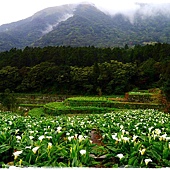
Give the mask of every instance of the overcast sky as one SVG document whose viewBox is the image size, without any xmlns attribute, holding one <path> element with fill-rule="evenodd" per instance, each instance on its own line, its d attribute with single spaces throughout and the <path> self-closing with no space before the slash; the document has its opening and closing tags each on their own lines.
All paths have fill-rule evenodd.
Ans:
<svg viewBox="0 0 170 170">
<path fill-rule="evenodd" d="M 136 9 L 137 5 L 136 7 L 135 2 L 155 3 L 157 4 L 162 3 L 170 3 L 170 0 L 1 0 L 0 5 L 0 25 L 16 21 L 27 18 L 27 17 L 31 16 L 38 11 L 48 7 L 57 6 L 65 4 L 69 4 L 83 2 L 90 2 L 96 5 L 97 7 L 102 8 L 109 11 L 127 11 L 130 9 Z"/>
</svg>

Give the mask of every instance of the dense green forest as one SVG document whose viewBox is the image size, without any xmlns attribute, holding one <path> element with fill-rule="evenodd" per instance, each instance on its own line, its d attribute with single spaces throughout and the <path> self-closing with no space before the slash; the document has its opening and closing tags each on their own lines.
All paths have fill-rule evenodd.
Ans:
<svg viewBox="0 0 170 170">
<path fill-rule="evenodd" d="M 100 93 L 108 95 L 113 94 L 122 94 L 130 90 L 136 89 L 163 88 L 166 93 L 168 94 L 170 87 L 170 44 L 164 44 L 159 43 L 152 45 L 144 45 L 146 46 L 137 45 L 130 49 L 126 44 L 123 48 L 118 47 L 112 48 L 97 48 L 93 46 L 85 47 L 72 47 L 68 46 L 52 47 L 50 46 L 42 48 L 38 47 L 25 47 L 24 50 L 13 48 L 11 50 L 0 53 L 0 92 L 4 92 L 6 88 L 12 91 L 25 93 L 32 92 L 67 94 L 96 94 Z"/>
</svg>

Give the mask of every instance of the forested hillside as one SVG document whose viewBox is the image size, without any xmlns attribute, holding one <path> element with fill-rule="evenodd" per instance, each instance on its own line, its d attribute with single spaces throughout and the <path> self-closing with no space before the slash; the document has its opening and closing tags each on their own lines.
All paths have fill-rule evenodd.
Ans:
<svg viewBox="0 0 170 170">
<path fill-rule="evenodd" d="M 23 49 L 27 46 L 35 47 L 56 46 L 70 46 L 74 47 L 91 46 L 106 48 L 104 47 L 124 47 L 125 44 L 127 44 L 131 47 L 138 44 L 144 45 L 147 43 L 170 43 L 170 15 L 168 11 L 162 9 L 170 9 L 170 4 L 165 4 L 161 7 L 156 7 L 151 4 L 138 4 L 138 7 L 134 14 L 129 17 L 129 16 L 122 13 L 118 13 L 111 15 L 102 11 L 93 5 L 89 4 L 79 4 L 75 5 L 71 4 L 70 5 L 66 5 L 48 8 L 38 12 L 28 18 L 13 23 L 7 24 L 0 26 L 0 51 L 4 51 L 9 50 L 12 48 L 18 48 Z"/>
<path fill-rule="evenodd" d="M 135 88 L 142 89 L 146 89 L 158 87 L 160 88 L 164 87 L 167 91 L 169 90 L 170 74 L 170 45 L 158 43 L 154 45 L 147 45 L 143 46 L 137 45 L 130 49 L 126 44 L 123 48 L 115 47 L 117 48 L 97 48 L 92 46 L 86 47 L 67 47 L 63 46 L 59 47 L 50 47 L 50 46 L 42 48 L 31 47 L 27 47 L 23 50 L 14 48 L 9 51 L 1 52 L 0 55 L 0 92 L 2 92 L 8 88 L 12 91 L 17 92 L 40 92 L 44 93 L 71 94 L 96 94 L 100 91 L 104 94 L 121 94 Z"/>
<path fill-rule="evenodd" d="M 132 19 L 122 13 L 118 13 L 112 16 L 107 15 L 93 6 L 89 5 L 79 5 L 74 12 L 74 16 L 70 18 L 64 22 L 59 23 L 52 31 L 42 37 L 38 40 L 33 43 L 34 46 L 38 46 L 43 47 L 48 45 L 53 46 L 59 45 L 70 46 L 85 46 L 106 47 L 113 47 L 117 46 L 121 47 L 127 44 L 131 46 L 138 44 L 142 44 L 155 42 L 159 42 L 170 43 L 170 36 L 169 32 L 170 28 L 170 19 L 169 14 L 164 13 L 159 11 L 159 9 L 153 9 L 155 10 L 151 16 L 144 12 L 148 7 L 152 12 L 153 7 L 146 4 L 141 4 Z"/>
</svg>

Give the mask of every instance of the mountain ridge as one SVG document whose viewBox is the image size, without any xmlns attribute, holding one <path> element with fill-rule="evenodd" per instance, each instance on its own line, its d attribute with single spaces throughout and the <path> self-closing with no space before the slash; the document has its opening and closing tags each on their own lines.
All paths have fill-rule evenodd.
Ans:
<svg viewBox="0 0 170 170">
<path fill-rule="evenodd" d="M 149 42 L 159 42 L 170 43 L 170 13 L 165 14 L 162 10 L 158 10 L 154 16 L 152 12 L 156 11 L 156 7 L 150 8 L 150 14 L 148 18 L 147 15 L 142 14 L 143 10 L 149 9 L 149 5 L 145 4 L 139 4 L 140 8 L 137 10 L 132 18 L 121 13 L 118 13 L 114 15 L 110 15 L 91 4 L 69 4 L 67 5 L 52 7 L 44 9 L 25 19 L 15 22 L 9 24 L 5 24 L 0 27 L 0 51 L 10 50 L 12 48 L 23 48 L 27 46 L 36 46 L 40 47 L 49 46 L 87 46 L 106 47 L 123 46 L 126 44 L 130 45 L 141 44 Z"/>
</svg>

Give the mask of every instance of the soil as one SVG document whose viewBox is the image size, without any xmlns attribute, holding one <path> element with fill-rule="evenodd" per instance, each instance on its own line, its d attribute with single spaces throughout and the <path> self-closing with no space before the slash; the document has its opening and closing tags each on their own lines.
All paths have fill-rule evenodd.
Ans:
<svg viewBox="0 0 170 170">
<path fill-rule="evenodd" d="M 93 143 L 98 145 L 99 146 L 103 146 L 104 144 L 102 141 L 102 136 L 98 130 L 96 129 L 92 129 L 90 134 L 90 138 L 92 142 Z"/>
</svg>

